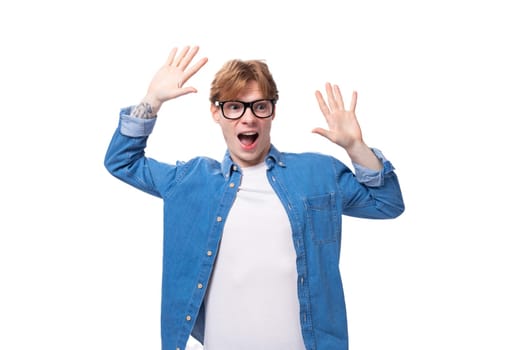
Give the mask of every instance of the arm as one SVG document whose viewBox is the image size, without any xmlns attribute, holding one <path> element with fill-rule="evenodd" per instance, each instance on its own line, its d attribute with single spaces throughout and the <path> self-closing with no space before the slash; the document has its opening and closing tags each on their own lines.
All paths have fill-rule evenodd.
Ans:
<svg viewBox="0 0 525 350">
<path fill-rule="evenodd" d="M 354 163 L 355 171 L 355 176 L 347 166 L 337 160 L 335 166 L 337 181 L 343 194 L 343 214 L 356 217 L 382 219 L 394 218 L 402 214 L 405 208 L 403 198 L 398 179 L 395 173 L 393 165 L 384 156 L 378 149 L 372 149 L 372 151 L 382 164 L 382 169 L 378 171 L 371 170 Z"/>
<path fill-rule="evenodd" d="M 207 61 L 205 57 L 189 68 L 188 67 L 198 51 L 198 47 L 191 48 L 185 46 L 177 56 L 178 50 L 175 48 L 171 51 L 167 61 L 157 72 L 150 83 L 147 93 L 141 103 L 136 106 L 122 109 L 120 115 L 119 125 L 107 150 L 104 163 L 105 167 L 111 174 L 125 182 L 148 193 L 161 197 L 166 188 L 170 185 L 168 179 L 174 178 L 178 167 L 165 164 L 146 157 L 144 151 L 146 147 L 147 139 L 153 129 L 159 109 L 164 102 L 186 94 L 196 92 L 196 88 L 183 86 L 189 78 L 195 74 Z"/>
<path fill-rule="evenodd" d="M 321 110 L 328 124 L 328 129 L 316 128 L 312 131 L 321 135 L 345 149 L 355 167 L 355 177 L 360 185 L 347 193 L 350 199 L 346 204 L 346 215 L 374 218 L 391 218 L 396 217 L 404 211 L 404 203 L 398 180 L 392 165 L 379 150 L 368 147 L 363 140 L 362 133 L 355 112 L 357 100 L 357 92 L 353 92 L 350 108 L 346 110 L 344 106 L 342 95 L 338 86 L 327 83 L 326 88 L 328 103 L 326 103 L 321 93 L 317 90 L 315 94 Z"/>
</svg>

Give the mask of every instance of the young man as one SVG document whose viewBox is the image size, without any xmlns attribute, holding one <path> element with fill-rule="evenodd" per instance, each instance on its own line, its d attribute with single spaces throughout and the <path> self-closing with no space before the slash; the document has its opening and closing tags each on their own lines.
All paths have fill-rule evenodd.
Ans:
<svg viewBox="0 0 525 350">
<path fill-rule="evenodd" d="M 340 90 L 336 85 L 326 84 L 327 102 L 318 90 L 315 94 L 329 129 L 318 128 L 313 131 L 346 149 L 355 169 L 355 174 L 341 162 L 330 156 L 310 153 L 296 154 L 279 152 L 271 143 L 270 134 L 279 92 L 265 62 L 233 60 L 226 63 L 217 73 L 211 85 L 210 101 L 211 115 L 222 130 L 228 150 L 222 162 L 200 156 L 172 166 L 144 156 L 144 150 L 161 105 L 167 101 L 197 90 L 183 85 L 208 61 L 205 57 L 192 64 L 199 47 L 172 49 L 167 61 L 155 75 L 142 102 L 136 106 L 123 109 L 120 114 L 120 122 L 107 151 L 105 165 L 110 173 L 129 184 L 163 199 L 165 208 L 162 301 L 162 346 L 163 350 L 184 349 L 190 334 L 203 343 L 206 350 L 267 349 L 300 350 L 342 350 L 348 348 L 347 322 L 342 284 L 338 266 L 340 249 L 342 215 L 377 219 L 394 218 L 403 213 L 404 205 L 398 181 L 393 167 L 378 150 L 369 148 L 364 142 L 355 113 L 357 94 L 353 94 L 350 108 L 345 110 Z"/>
</svg>

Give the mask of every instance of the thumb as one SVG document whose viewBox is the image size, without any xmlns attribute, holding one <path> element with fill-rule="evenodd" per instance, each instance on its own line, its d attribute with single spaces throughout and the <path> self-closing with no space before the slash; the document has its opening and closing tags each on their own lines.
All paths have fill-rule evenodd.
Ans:
<svg viewBox="0 0 525 350">
<path fill-rule="evenodd" d="M 193 87 L 182 87 L 184 88 L 177 89 L 174 93 L 173 97 L 171 98 L 174 98 L 197 92 L 197 90 Z"/>
<path fill-rule="evenodd" d="M 330 139 L 329 135 L 329 131 L 323 128 L 317 127 L 312 130 L 312 133 L 315 133 L 325 137 L 326 138 Z"/>
</svg>

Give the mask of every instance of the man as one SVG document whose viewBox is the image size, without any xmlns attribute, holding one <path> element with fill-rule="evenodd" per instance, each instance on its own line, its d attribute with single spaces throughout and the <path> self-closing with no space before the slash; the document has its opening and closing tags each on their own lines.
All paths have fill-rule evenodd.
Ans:
<svg viewBox="0 0 525 350">
<path fill-rule="evenodd" d="M 341 92 L 336 85 L 326 84 L 327 102 L 318 90 L 316 97 L 329 129 L 317 128 L 312 130 L 346 149 L 355 169 L 355 174 L 341 162 L 330 156 L 310 153 L 296 154 L 279 152 L 271 143 L 270 132 L 279 96 L 275 82 L 265 62 L 233 60 L 226 63 L 216 74 L 211 86 L 210 105 L 212 118 L 221 128 L 228 149 L 222 163 L 202 156 L 172 165 L 145 157 L 144 150 L 161 104 L 197 90 L 184 84 L 208 61 L 205 57 L 192 64 L 199 47 L 172 49 L 166 62 L 155 75 L 142 102 L 134 107 L 124 108 L 120 114 L 120 122 L 106 154 L 105 167 L 116 177 L 140 189 L 163 199 L 165 208 L 162 301 L 162 346 L 163 350 L 184 349 L 190 334 L 203 343 L 206 350 L 267 349 L 339 350 L 348 348 L 347 322 L 339 264 L 342 215 L 380 219 L 398 217 L 404 210 L 402 195 L 393 167 L 378 150 L 369 148 L 364 142 L 355 113 L 357 94 L 353 93 L 350 109 L 345 110 Z"/>
</svg>

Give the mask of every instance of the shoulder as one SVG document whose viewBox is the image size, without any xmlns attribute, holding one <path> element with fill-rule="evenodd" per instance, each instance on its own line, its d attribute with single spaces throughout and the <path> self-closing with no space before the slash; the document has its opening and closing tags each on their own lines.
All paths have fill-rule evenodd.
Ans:
<svg viewBox="0 0 525 350">
<path fill-rule="evenodd" d="M 198 156 L 186 161 L 179 161 L 178 160 L 177 165 L 186 167 L 190 168 L 207 169 L 211 170 L 214 169 L 220 169 L 221 167 L 221 163 L 214 159 L 209 157 L 203 156 Z"/>
<path fill-rule="evenodd" d="M 283 152 L 285 153 L 281 153 L 281 160 L 285 168 L 289 170 L 296 175 L 301 174 L 301 176 L 326 176 L 331 177 L 341 173 L 351 172 L 350 168 L 342 162 L 333 156 L 325 154 L 313 152 L 293 153 Z"/>
<path fill-rule="evenodd" d="M 297 164 L 303 164 L 312 167 L 320 172 L 329 173 L 334 175 L 337 177 L 343 174 L 354 174 L 354 168 L 352 163 L 350 157 L 344 158 L 344 154 L 340 154 L 341 158 L 330 154 L 315 152 L 303 152 L 301 153 L 289 153 L 290 165 Z"/>
<path fill-rule="evenodd" d="M 177 161 L 177 168 L 179 168 L 179 172 L 178 177 L 180 179 L 186 176 L 191 175 L 199 174 L 200 175 L 211 175 L 215 173 L 220 173 L 221 169 L 221 164 L 216 160 L 212 158 L 203 156 L 199 156 L 190 159 L 186 161 Z"/>
<path fill-rule="evenodd" d="M 285 152 L 281 154 L 282 158 L 285 163 L 289 164 L 298 165 L 320 166 L 321 164 L 326 165 L 337 163 L 343 164 L 338 160 L 332 156 L 320 153 L 313 152 L 293 153 Z"/>
</svg>

